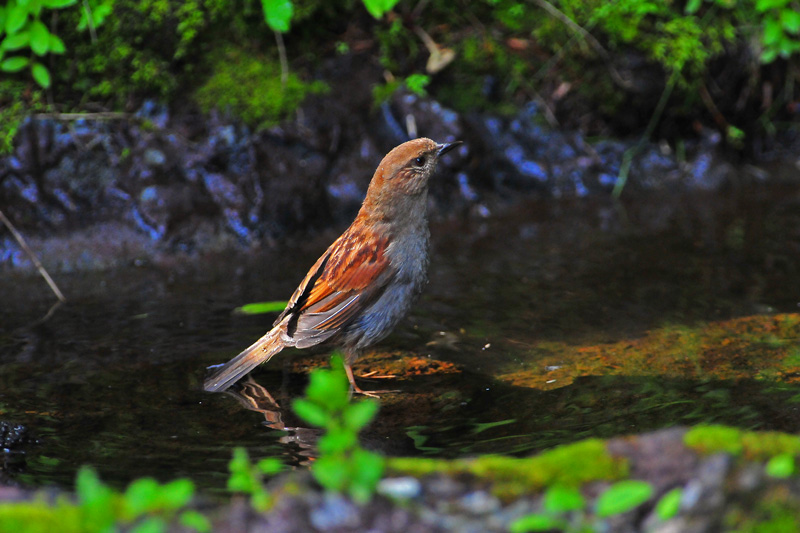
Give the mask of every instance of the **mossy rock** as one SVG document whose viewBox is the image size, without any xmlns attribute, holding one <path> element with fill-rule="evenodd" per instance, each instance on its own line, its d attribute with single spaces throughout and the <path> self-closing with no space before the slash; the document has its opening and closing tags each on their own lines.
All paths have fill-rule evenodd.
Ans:
<svg viewBox="0 0 800 533">
<path fill-rule="evenodd" d="M 267 56 L 249 53 L 239 48 L 229 47 L 215 54 L 212 60 L 212 74 L 204 84 L 195 92 L 194 98 L 204 112 L 216 109 L 228 113 L 253 127 L 267 127 L 275 124 L 295 111 L 307 95 L 320 93 L 327 90 L 327 85 L 319 81 L 305 83 L 293 72 L 282 73 L 278 60 Z"/>
</svg>

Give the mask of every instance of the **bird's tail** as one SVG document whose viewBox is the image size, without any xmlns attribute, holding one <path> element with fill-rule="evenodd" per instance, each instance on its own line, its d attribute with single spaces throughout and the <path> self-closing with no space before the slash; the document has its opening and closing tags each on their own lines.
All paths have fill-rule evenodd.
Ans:
<svg viewBox="0 0 800 533">
<path fill-rule="evenodd" d="M 275 327 L 253 344 L 214 372 L 204 383 L 204 390 L 210 392 L 225 390 L 251 371 L 260 364 L 267 361 L 286 346 L 281 338 L 282 328 Z"/>
</svg>

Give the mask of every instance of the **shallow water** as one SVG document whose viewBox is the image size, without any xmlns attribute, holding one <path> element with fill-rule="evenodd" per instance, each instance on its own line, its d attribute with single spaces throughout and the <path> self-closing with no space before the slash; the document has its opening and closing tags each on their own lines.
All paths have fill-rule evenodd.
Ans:
<svg viewBox="0 0 800 533">
<path fill-rule="evenodd" d="M 692 372 L 609 363 L 608 373 L 581 369 L 580 350 L 640 339 L 661 328 L 695 328 L 743 316 L 796 312 L 800 290 L 800 198 L 797 187 L 754 185 L 720 194 L 666 195 L 634 198 L 618 205 L 606 200 L 528 199 L 487 218 L 466 215 L 435 223 L 430 286 L 410 317 L 355 368 L 357 372 L 396 373 L 396 378 L 363 381 L 364 388 L 401 390 L 385 396 L 379 417 L 363 434 L 366 445 L 387 454 L 457 457 L 487 452 L 522 454 L 591 436 L 607 437 L 682 424 L 722 422 L 743 427 L 796 431 L 800 390 L 791 372 L 764 372 L 770 353 L 738 374 L 703 361 Z M 193 266 L 147 266 L 107 272 L 55 276 L 70 301 L 38 324 L 54 299 L 39 278 L 5 274 L 0 284 L 0 421 L 25 427 L 17 441 L 7 442 L 0 480 L 25 485 L 70 487 L 80 464 L 93 464 L 104 479 L 117 486 L 143 474 L 165 479 L 188 475 L 208 490 L 223 490 L 232 446 L 246 446 L 254 457 L 279 456 L 291 465 L 303 465 L 317 435 L 291 414 L 290 400 L 302 394 L 308 367 L 325 363 L 328 351 L 286 352 L 255 372 L 243 395 L 207 394 L 200 390 L 206 366 L 225 361 L 263 333 L 273 316 L 239 317 L 230 312 L 246 302 L 287 299 L 298 281 L 335 234 L 330 232 L 296 249 L 255 253 L 248 259 L 229 256 L 207 258 Z M 775 345 L 791 352 L 797 340 L 780 338 Z M 527 375 L 553 371 L 553 379 L 528 379 Z M 268 393 L 280 407 L 262 399 Z"/>
</svg>

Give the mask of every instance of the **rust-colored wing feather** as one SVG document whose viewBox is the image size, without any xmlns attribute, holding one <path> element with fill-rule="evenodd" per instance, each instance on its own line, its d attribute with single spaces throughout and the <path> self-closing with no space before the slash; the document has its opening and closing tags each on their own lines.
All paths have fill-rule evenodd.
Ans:
<svg viewBox="0 0 800 533">
<path fill-rule="evenodd" d="M 373 233 L 359 229 L 355 223 L 328 249 L 312 268 L 293 295 L 287 308 L 276 323 L 291 315 L 286 331 L 299 348 L 315 345 L 333 336 L 346 326 L 381 293 L 395 272 L 387 257 L 388 237 L 378 237 Z"/>
</svg>

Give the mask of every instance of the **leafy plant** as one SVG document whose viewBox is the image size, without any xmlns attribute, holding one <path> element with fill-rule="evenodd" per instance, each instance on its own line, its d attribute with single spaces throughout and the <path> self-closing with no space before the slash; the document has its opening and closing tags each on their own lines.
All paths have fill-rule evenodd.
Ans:
<svg viewBox="0 0 800 533">
<path fill-rule="evenodd" d="M 310 468 L 315 478 L 326 490 L 348 493 L 356 502 L 365 503 L 370 500 L 382 475 L 385 464 L 383 457 L 362 448 L 358 441 L 358 432 L 373 419 L 379 407 L 375 400 L 367 399 L 350 403 L 349 385 L 340 355 L 334 355 L 331 360 L 331 370 L 317 369 L 312 372 L 305 398 L 295 400 L 293 406 L 296 413 L 307 422 L 325 430 L 324 436 L 320 438 L 318 446 L 320 455 Z"/>
<path fill-rule="evenodd" d="M 577 488 L 554 485 L 545 492 L 542 504 L 542 512 L 529 514 L 518 519 L 510 525 L 511 533 L 522 533 L 536 531 L 547 531 L 555 529 L 572 533 L 601 531 L 605 529 L 601 524 L 590 519 L 586 510 L 586 501 Z M 653 489 L 649 483 L 636 480 L 623 480 L 612 485 L 599 496 L 595 505 L 595 515 L 601 519 L 631 511 L 652 497 Z"/>
<path fill-rule="evenodd" d="M 247 451 L 243 448 L 235 448 L 229 465 L 230 475 L 227 485 L 230 491 L 250 494 L 253 508 L 260 511 L 266 511 L 271 505 L 271 498 L 263 486 L 263 476 L 276 474 L 284 469 L 281 461 L 275 458 L 265 458 L 254 464 L 250 461 Z"/>
<path fill-rule="evenodd" d="M 5 6 L 0 8 L 0 38 L 0 71 L 8 73 L 16 73 L 28 68 L 35 82 L 45 89 L 51 85 L 50 72 L 39 59 L 47 54 L 63 54 L 66 46 L 59 37 L 51 32 L 41 20 L 43 8 L 54 10 L 61 9 L 75 4 L 78 0 L 43 0 L 39 1 L 9 0 Z M 26 50 L 30 52 L 27 54 L 19 53 Z"/>
<path fill-rule="evenodd" d="M 668 520 L 676 516 L 680 509 L 680 504 L 683 494 L 683 490 L 680 488 L 675 488 L 663 495 L 659 500 L 655 508 L 657 516 L 664 521 Z"/>
<path fill-rule="evenodd" d="M 787 478 L 796 473 L 795 455 L 788 453 L 783 453 L 773 457 L 766 463 L 766 473 L 772 477 L 779 478 Z"/>
<path fill-rule="evenodd" d="M 151 478 L 143 478 L 133 481 L 122 494 L 102 483 L 92 468 L 84 467 L 78 473 L 76 481 L 76 504 L 61 496 L 54 505 L 41 500 L 29 502 L 0 504 L 0 533 L 42 533 L 50 531 L 91 533 L 117 531 L 121 525 L 129 531 L 141 533 L 156 533 L 166 531 L 169 524 L 176 521 L 186 528 L 203 533 L 210 531 L 211 527 L 206 517 L 194 510 L 186 508 L 193 498 L 195 487 L 189 479 L 179 479 L 162 485 Z"/>
</svg>

